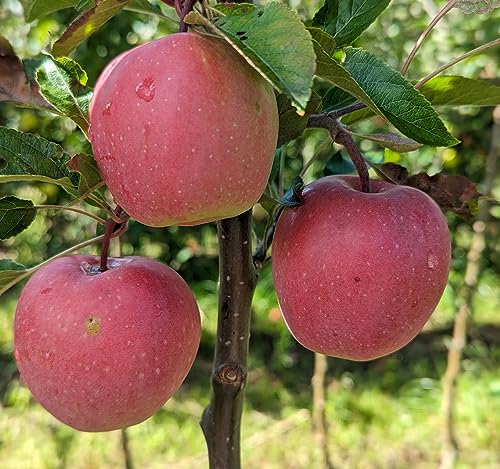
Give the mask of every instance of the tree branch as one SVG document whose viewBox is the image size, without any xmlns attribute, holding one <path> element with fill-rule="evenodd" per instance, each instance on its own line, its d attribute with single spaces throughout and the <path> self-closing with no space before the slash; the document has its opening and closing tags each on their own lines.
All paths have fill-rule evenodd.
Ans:
<svg viewBox="0 0 500 469">
<path fill-rule="evenodd" d="M 474 49 L 463 54 L 449 62 L 438 68 L 418 81 L 414 88 L 418 89 L 422 87 L 422 86 L 433 78 L 449 68 L 454 65 L 468 58 L 481 53 L 489 49 L 494 48 L 500 45 L 500 38 L 499 38 L 482 45 Z"/>
<path fill-rule="evenodd" d="M 431 21 L 424 31 L 420 35 L 411 51 L 402 66 L 400 71 L 402 75 L 405 75 L 408 70 L 410 65 L 417 53 L 422 44 L 426 38 L 430 33 L 435 26 L 455 5 L 457 0 L 449 0 L 441 9 L 437 14 Z"/>
<path fill-rule="evenodd" d="M 252 299 L 256 284 L 256 276 L 251 253 L 251 209 L 237 217 L 221 220 L 218 224 L 219 258 L 219 310 L 215 352 L 212 376 L 212 390 L 211 401 L 204 411 L 200 422 L 207 444 L 211 469 L 237 469 L 241 467 L 240 454 L 240 428 L 244 397 L 244 391 L 247 375 L 247 362 L 250 328 L 250 315 Z"/>
</svg>

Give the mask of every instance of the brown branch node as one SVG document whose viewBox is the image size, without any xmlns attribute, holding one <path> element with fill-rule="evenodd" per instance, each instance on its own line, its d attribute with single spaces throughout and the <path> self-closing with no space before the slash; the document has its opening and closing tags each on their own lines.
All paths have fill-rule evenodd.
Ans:
<svg viewBox="0 0 500 469">
<path fill-rule="evenodd" d="M 214 369 L 214 380 L 221 384 L 227 384 L 237 386 L 239 386 L 246 381 L 247 372 L 244 368 L 237 364 L 224 364 Z"/>
</svg>

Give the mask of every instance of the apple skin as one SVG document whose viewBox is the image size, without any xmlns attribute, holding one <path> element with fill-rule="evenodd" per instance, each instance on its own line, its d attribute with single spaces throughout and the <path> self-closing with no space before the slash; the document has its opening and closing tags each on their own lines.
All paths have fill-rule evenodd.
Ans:
<svg viewBox="0 0 500 469">
<path fill-rule="evenodd" d="M 90 275 L 88 269 L 99 269 L 99 258 L 87 255 L 77 255 L 54 260 L 36 272 L 23 289 L 16 311 L 14 327 L 15 355 L 21 378 L 41 405 L 59 420 L 80 431 L 109 431 L 137 424 L 148 418 L 162 406 L 181 385 L 194 361 L 200 341 L 200 315 L 194 298 L 188 286 L 175 271 L 156 261 L 139 257 L 109 258 L 107 272 Z"/>
<path fill-rule="evenodd" d="M 317 180 L 303 189 L 303 205 L 285 209 L 279 219 L 274 236 L 272 255 L 273 276 L 277 295 L 286 324 L 298 342 L 308 349 L 330 356 L 359 361 L 371 360 L 392 353 L 407 344 L 423 327 L 437 305 L 446 285 L 450 264 L 450 241 L 446 220 L 436 203 L 424 193 L 411 187 L 395 185 L 379 180 L 371 180 L 371 193 L 360 192 L 359 178 L 351 176 L 330 176 Z"/>
<path fill-rule="evenodd" d="M 97 163 L 105 182 L 116 201 L 134 218 L 144 224 L 155 227 L 174 225 L 194 225 L 238 215 L 253 206 L 263 194 L 271 169 L 278 133 L 278 111 L 273 88 L 224 40 L 195 33 L 177 33 L 134 48 L 113 61 L 103 72 L 96 85 L 90 108 L 90 124 L 89 135 Z"/>
</svg>

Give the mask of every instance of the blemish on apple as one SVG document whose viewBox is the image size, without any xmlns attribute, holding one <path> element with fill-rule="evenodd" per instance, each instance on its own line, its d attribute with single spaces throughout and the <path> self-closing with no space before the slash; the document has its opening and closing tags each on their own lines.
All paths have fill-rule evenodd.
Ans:
<svg viewBox="0 0 500 469">
<path fill-rule="evenodd" d="M 94 336 L 98 334 L 100 330 L 100 321 L 97 317 L 92 315 L 86 321 L 86 329 L 88 334 Z"/>
</svg>

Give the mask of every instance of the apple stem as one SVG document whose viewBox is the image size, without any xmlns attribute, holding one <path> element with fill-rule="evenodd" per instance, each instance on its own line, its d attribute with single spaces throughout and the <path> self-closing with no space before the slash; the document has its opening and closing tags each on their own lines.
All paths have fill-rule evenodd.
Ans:
<svg viewBox="0 0 500 469">
<path fill-rule="evenodd" d="M 343 129 L 338 132 L 334 141 L 339 144 L 343 145 L 350 157 L 359 175 L 361 186 L 361 190 L 364 192 L 370 192 L 370 187 L 368 167 L 359 149 L 355 143 L 351 135 L 345 130 Z"/>
<path fill-rule="evenodd" d="M 211 382 L 212 386 L 211 401 L 204 411 L 200 423 L 208 446 L 209 464 L 211 469 L 237 469 L 241 468 L 240 451 L 240 428 L 247 375 L 247 364 L 250 329 L 251 303 L 257 280 L 251 252 L 251 209 L 238 216 L 218 221 L 219 263 L 219 306 L 214 361 Z"/>
<path fill-rule="evenodd" d="M 100 266 L 99 271 L 104 272 L 108 270 L 108 254 L 110 243 L 111 238 L 121 235 L 124 231 L 128 217 L 125 211 L 117 204 L 113 214 L 120 218 L 119 219 L 124 221 L 118 222 L 110 218 L 106 223 L 105 231 L 102 243 L 100 261 Z"/>
<path fill-rule="evenodd" d="M 329 131 L 331 137 L 334 142 L 344 146 L 352 161 L 358 173 L 361 184 L 361 190 L 364 192 L 370 192 L 369 176 L 367 164 L 364 158 L 351 135 L 338 120 L 341 116 L 364 107 L 364 103 L 356 103 L 351 106 L 336 111 L 312 115 L 308 117 L 307 127 L 312 128 L 323 128 Z"/>
</svg>

